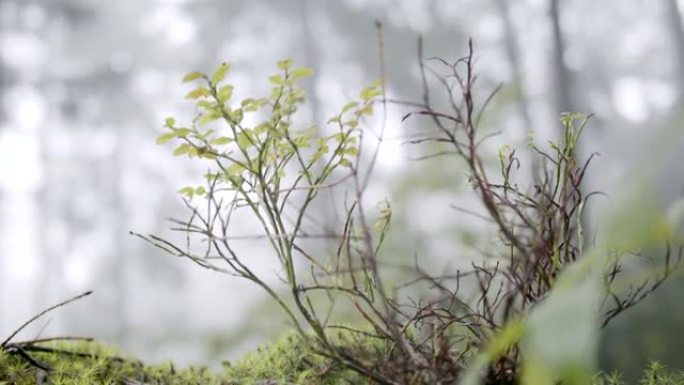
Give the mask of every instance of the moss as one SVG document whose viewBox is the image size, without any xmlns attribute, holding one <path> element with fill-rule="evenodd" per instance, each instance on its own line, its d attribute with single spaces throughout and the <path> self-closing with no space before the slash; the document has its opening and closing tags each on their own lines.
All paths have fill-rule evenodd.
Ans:
<svg viewBox="0 0 684 385">
<path fill-rule="evenodd" d="M 72 342 L 40 345 L 40 346 L 54 351 L 36 352 L 29 350 L 26 353 L 39 364 L 49 367 L 50 371 L 40 369 L 18 354 L 10 354 L 5 351 L 0 351 L 0 384 L 25 385 L 40 383 L 47 383 L 56 385 L 117 384 L 127 383 L 164 384 L 223 384 L 227 382 L 216 374 L 204 368 L 189 368 L 177 371 L 171 363 L 156 365 L 145 365 L 134 359 L 120 356 L 117 351 L 95 343 Z"/>
<path fill-rule="evenodd" d="M 677 373 L 668 371 L 665 366 L 657 362 L 653 362 L 648 369 L 645 370 L 641 379 L 638 383 L 640 385 L 684 385 L 684 372 Z M 626 384 L 619 373 L 614 373 L 608 374 L 600 373 L 595 376 L 593 385 L 624 385 Z"/>
<path fill-rule="evenodd" d="M 230 378 L 233 384 L 249 384 L 267 380 L 264 384 L 336 385 L 341 384 L 373 384 L 372 380 L 357 372 L 346 368 L 336 361 L 317 354 L 299 334 L 292 332 L 286 334 L 275 342 L 267 345 L 245 356 L 232 365 L 227 365 L 225 370 L 226 378 Z M 352 332 L 347 329 L 340 329 L 328 333 L 328 342 L 342 351 L 360 361 L 365 367 L 373 367 L 378 374 L 397 369 L 397 357 L 392 353 L 391 344 L 385 340 L 371 336 L 362 332 Z M 412 336 L 409 329 L 406 336 L 411 340 Z"/>
<path fill-rule="evenodd" d="M 27 350 L 27 354 L 39 364 L 49 367 L 50 371 L 42 370 L 17 354 L 0 351 L 0 385 L 32 385 L 37 383 L 89 385 L 94 384 L 209 384 L 233 385 L 251 384 L 274 385 L 278 384 L 327 385 L 351 383 L 362 384 L 369 382 L 353 371 L 343 368 L 329 360 L 312 352 L 301 338 L 294 333 L 289 333 L 275 342 L 264 346 L 237 361 L 233 365 L 226 363 L 224 370 L 219 372 L 200 367 L 177 370 L 172 363 L 156 365 L 146 365 L 135 359 L 121 354 L 114 349 L 108 348 L 96 343 L 74 342 L 66 342 L 36 345 L 53 351 L 44 352 Z M 353 341 L 348 337 L 334 339 L 339 343 Z M 364 346 L 363 342 L 357 339 L 358 346 Z M 369 348 L 373 344 L 365 343 Z"/>
<path fill-rule="evenodd" d="M 273 344 L 260 348 L 255 352 L 248 354 L 233 365 L 228 365 L 225 370 L 226 378 L 230 378 L 233 384 L 246 384 L 269 380 L 274 384 L 287 384 L 328 385 L 350 383 L 355 384 L 368 383 L 355 372 L 341 367 L 332 361 L 314 353 L 310 350 L 300 336 L 294 333 L 288 333 Z"/>
<path fill-rule="evenodd" d="M 31 385 L 35 384 L 76 385 L 123 384 L 168 385 L 182 384 L 233 385 L 253 384 L 258 385 L 312 385 L 371 384 L 372 381 L 311 351 L 301 337 L 294 333 L 289 333 L 274 342 L 258 349 L 232 364 L 226 363 L 223 372 L 217 372 L 199 366 L 177 370 L 172 363 L 156 365 L 146 365 L 133 358 L 124 356 L 114 349 L 108 348 L 96 343 L 67 342 L 38 345 L 55 351 L 50 352 L 26 351 L 39 364 L 51 367 L 49 373 L 33 365 L 19 355 L 0 351 L 0 385 Z M 388 354 L 388 346 L 382 341 L 345 332 L 331 335 L 331 343 L 352 347 L 362 360 L 366 353 L 369 360 Z M 639 385 L 684 385 L 684 372 L 676 373 L 669 371 L 661 364 L 653 363 L 644 373 Z M 607 374 L 599 373 L 594 380 L 593 385 L 626 385 L 617 373 Z M 79 355 L 65 353 L 74 352 Z"/>
</svg>

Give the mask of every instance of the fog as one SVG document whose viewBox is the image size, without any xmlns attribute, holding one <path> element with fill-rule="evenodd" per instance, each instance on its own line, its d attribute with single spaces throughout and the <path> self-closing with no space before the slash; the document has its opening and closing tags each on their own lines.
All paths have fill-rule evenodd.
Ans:
<svg viewBox="0 0 684 385">
<path fill-rule="evenodd" d="M 322 125 L 359 90 L 381 76 L 380 57 L 384 57 L 389 96 L 412 101 L 421 97 L 417 52 L 418 37 L 422 35 L 426 57 L 456 58 L 464 54 L 469 37 L 473 39 L 483 95 L 502 83 L 503 87 L 489 109 L 485 125 L 502 133 L 494 142 L 523 146 L 531 129 L 542 142 L 557 135 L 557 115 L 567 110 L 594 114 L 581 151 L 602 153 L 591 179 L 592 188 L 609 192 L 647 161 L 663 157 L 658 189 L 665 205 L 684 192 L 681 156 L 684 152 L 680 95 L 684 86 L 684 30 L 677 0 L 613 2 L 542 0 L 507 1 L 503 0 L 326 0 L 193 0 L 0 0 L 0 338 L 5 336 L 40 310 L 89 289 L 95 294 L 51 313 L 22 336 L 74 335 L 95 337 L 151 362 L 171 359 L 182 364 L 211 364 L 235 358 L 289 328 L 285 318 L 252 283 L 208 271 L 164 253 L 128 232 L 159 234 L 182 242 L 182 236 L 169 230 L 168 218 L 188 215 L 176 190 L 197 181 L 203 170 L 154 143 L 168 115 L 189 122 L 194 116 L 193 105 L 184 98 L 189 88 L 179 80 L 192 70 L 210 71 L 223 61 L 233 63 L 230 79 L 239 98 L 264 92 L 277 60 L 289 58 L 316 71 L 304 84 L 310 99 L 302 119 Z M 398 230 L 428 254 L 441 255 L 453 247 L 453 222 L 440 215 L 434 205 L 450 200 L 438 191 L 410 190 L 406 170 L 421 170 L 417 151 L 400 140 L 414 122 L 402 122 L 402 109 L 389 106 L 387 137 L 380 154 L 373 195 L 399 197 L 399 207 L 414 208 L 419 214 Z M 245 241 L 242 251 L 256 256 L 263 271 L 277 273 L 261 242 Z M 654 347 L 659 352 L 683 351 L 684 338 L 680 329 L 671 329 L 670 347 Z M 624 367 L 632 363 L 609 351 L 603 355 L 604 367 Z M 615 328 L 617 339 L 635 328 L 636 316 Z M 684 363 L 684 357 L 663 353 L 664 361 Z M 382 23 L 383 49 L 379 47 L 376 20 Z M 394 247 L 413 253 L 404 243 Z M 253 229 L 245 221 L 245 235 Z"/>
</svg>

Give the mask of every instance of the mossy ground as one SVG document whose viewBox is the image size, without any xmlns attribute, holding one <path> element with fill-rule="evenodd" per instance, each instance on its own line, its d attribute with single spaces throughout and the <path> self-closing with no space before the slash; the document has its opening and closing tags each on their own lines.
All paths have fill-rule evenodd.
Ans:
<svg viewBox="0 0 684 385">
<path fill-rule="evenodd" d="M 95 343 L 73 342 L 63 342 L 40 345 L 49 349 L 55 349 L 55 352 L 35 352 L 27 350 L 27 354 L 40 365 L 49 367 L 49 371 L 44 370 L 31 363 L 19 354 L 10 354 L 6 352 L 0 352 L 0 384 L 15 385 L 44 384 L 66 385 L 109 384 L 223 384 L 222 379 L 217 374 L 202 368 L 190 368 L 178 370 L 170 363 L 158 365 L 145 365 L 130 357 L 121 356 L 117 351 Z M 68 354 L 72 352 L 86 355 Z"/>
<path fill-rule="evenodd" d="M 19 354 L 11 354 L 0 350 L 0 385 L 31 385 L 35 384 L 78 385 L 118 384 L 129 385 L 173 385 L 177 384 L 228 385 L 306 385 L 371 384 L 371 381 L 350 370 L 341 367 L 332 361 L 310 351 L 304 342 L 294 334 L 290 333 L 273 343 L 263 347 L 232 364 L 225 363 L 223 370 L 215 371 L 198 367 L 178 369 L 171 363 L 156 365 L 146 365 L 135 359 L 121 354 L 115 350 L 96 343 L 76 342 L 64 342 L 41 345 L 57 352 L 45 352 L 25 351 L 40 365 L 48 366 L 51 370 L 46 371 L 35 366 Z M 655 363 L 645 371 L 640 385 L 684 385 L 684 372 L 670 373 L 661 365 Z M 618 375 L 597 374 L 593 385 L 625 385 Z M 363 341 L 338 338 L 336 342 L 354 343 L 366 347 L 362 351 L 376 351 L 383 348 L 372 341 Z M 69 354 L 65 352 L 76 352 L 80 355 Z"/>
<path fill-rule="evenodd" d="M 141 384 L 182 384 L 235 385 L 250 384 L 269 385 L 292 384 L 330 385 L 337 384 L 361 384 L 368 383 L 361 376 L 311 352 L 296 334 L 289 333 L 274 343 L 258 349 L 232 364 L 226 363 L 223 370 L 215 371 L 199 367 L 180 369 L 169 363 L 157 365 L 146 365 L 135 359 L 121 354 L 114 349 L 108 348 L 96 343 L 80 342 L 64 342 L 39 345 L 56 351 L 50 352 L 38 352 L 27 350 L 26 353 L 39 364 L 52 369 L 47 372 L 32 364 L 20 354 L 11 354 L 5 351 L 0 351 L 0 385 L 67 384 L 83 385 L 104 384 L 124 384 L 128 385 Z M 80 353 L 75 355 L 66 352 Z"/>
</svg>

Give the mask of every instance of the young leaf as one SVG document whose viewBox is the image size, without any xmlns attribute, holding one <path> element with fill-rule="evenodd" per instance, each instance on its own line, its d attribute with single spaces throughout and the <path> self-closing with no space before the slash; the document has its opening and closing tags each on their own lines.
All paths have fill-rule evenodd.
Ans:
<svg viewBox="0 0 684 385">
<path fill-rule="evenodd" d="M 299 78 L 311 76 L 313 74 L 313 70 L 310 68 L 302 67 L 296 69 L 292 71 L 291 76 L 292 79 L 299 79 Z"/>
<path fill-rule="evenodd" d="M 224 145 L 228 144 L 233 141 L 233 139 L 229 137 L 223 136 L 224 137 L 219 137 L 212 140 L 211 140 L 210 144 L 215 145 Z"/>
<path fill-rule="evenodd" d="M 342 114 L 355 107 L 358 106 L 359 103 L 354 101 L 350 102 L 349 102 L 344 105 L 341 111 Z"/>
<path fill-rule="evenodd" d="M 189 92 L 186 96 L 187 99 L 197 99 L 204 96 L 208 96 L 210 93 L 208 89 L 201 87 L 200 87 Z"/>
<path fill-rule="evenodd" d="M 359 153 L 357 148 L 355 147 L 350 147 L 344 150 L 344 154 L 352 155 L 353 156 L 357 156 L 358 154 Z"/>
<path fill-rule="evenodd" d="M 200 159 L 201 158 L 213 160 L 215 160 L 219 157 L 213 152 L 204 152 L 201 154 L 199 154 Z"/>
<path fill-rule="evenodd" d="M 290 68 L 293 63 L 293 60 L 291 59 L 284 59 L 286 60 L 281 60 L 277 62 L 277 66 L 279 69 L 286 70 Z"/>
<path fill-rule="evenodd" d="M 207 100 L 200 100 L 196 102 L 196 106 L 206 110 L 210 110 L 215 109 L 217 108 L 217 104 L 214 102 Z"/>
<path fill-rule="evenodd" d="M 174 132 L 169 132 L 159 136 L 156 140 L 156 144 L 161 145 L 166 143 L 176 137 L 176 133 Z"/>
<path fill-rule="evenodd" d="M 368 87 L 366 88 L 365 88 L 361 91 L 360 96 L 364 101 L 368 101 L 377 96 L 381 95 L 382 91 L 379 89 L 372 87 Z"/>
<path fill-rule="evenodd" d="M 230 68 L 230 64 L 224 62 L 219 66 L 217 70 L 213 73 L 211 81 L 212 84 L 215 85 L 222 81 Z"/>
<path fill-rule="evenodd" d="M 203 115 L 198 121 L 199 125 L 204 125 L 215 120 L 219 119 L 222 115 L 220 112 L 216 111 L 212 111 Z"/>
<path fill-rule="evenodd" d="M 343 125 L 349 126 L 350 128 L 354 128 L 358 127 L 359 123 L 360 122 L 356 119 L 352 119 L 345 122 L 343 122 Z"/>
<path fill-rule="evenodd" d="M 181 143 L 175 150 L 174 148 L 173 155 L 175 156 L 179 156 L 187 153 L 191 147 L 186 143 Z"/>
<path fill-rule="evenodd" d="M 241 165 L 236 163 L 235 163 L 228 167 L 227 171 L 228 175 L 232 177 L 235 176 L 239 176 L 240 173 L 246 169 Z"/>
<path fill-rule="evenodd" d="M 192 187 L 186 186 L 188 187 L 184 187 L 178 190 L 178 194 L 179 193 L 187 197 L 188 199 L 192 199 L 194 195 L 194 190 Z"/>
<path fill-rule="evenodd" d="M 175 119 L 171 117 L 167 117 L 165 121 L 165 126 L 169 128 L 173 128 L 173 127 L 175 123 Z"/>
<path fill-rule="evenodd" d="M 366 104 L 363 108 L 358 111 L 359 116 L 367 115 L 369 116 L 373 114 L 373 108 L 372 104 Z"/>
<path fill-rule="evenodd" d="M 239 124 L 242 120 L 244 116 L 242 108 L 238 108 L 234 110 L 229 112 L 230 119 L 236 124 Z"/>
<path fill-rule="evenodd" d="M 181 128 L 174 130 L 174 132 L 175 136 L 181 138 L 186 137 L 194 131 L 189 128 Z"/>
<path fill-rule="evenodd" d="M 234 87 L 231 85 L 227 85 L 225 86 L 224 86 L 219 89 L 217 94 L 218 98 L 221 102 L 225 102 L 231 99 L 233 92 Z"/>
<path fill-rule="evenodd" d="M 284 85 L 284 80 L 281 75 L 273 75 L 269 77 L 269 81 L 273 84 L 279 86 Z"/>
<path fill-rule="evenodd" d="M 183 83 L 189 82 L 197 79 L 205 77 L 206 76 L 202 73 L 197 71 L 193 72 L 192 72 L 185 75 L 182 80 Z"/>
<path fill-rule="evenodd" d="M 252 145 L 252 141 L 250 137 L 250 135 L 247 131 L 243 131 L 237 134 L 236 141 L 239 147 L 244 149 L 249 147 Z"/>
</svg>

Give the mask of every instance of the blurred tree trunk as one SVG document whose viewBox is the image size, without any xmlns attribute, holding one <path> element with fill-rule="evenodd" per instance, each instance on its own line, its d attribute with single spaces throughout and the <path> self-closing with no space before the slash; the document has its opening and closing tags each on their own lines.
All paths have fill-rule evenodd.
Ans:
<svg viewBox="0 0 684 385">
<path fill-rule="evenodd" d="M 663 131 L 668 139 L 666 141 L 670 147 L 666 157 L 659 187 L 664 203 L 670 204 L 684 196 L 684 175 L 681 171 L 681 160 L 684 155 L 684 137 L 681 133 L 684 120 L 684 28 L 682 20 L 682 13 L 677 0 L 666 0 L 664 10 L 664 21 L 670 36 L 675 63 L 673 77 L 677 82 L 677 100 L 671 107 L 664 125 Z"/>
<path fill-rule="evenodd" d="M 318 1 L 312 3 L 308 0 L 300 0 L 300 16 L 302 23 L 302 37 L 305 63 L 302 64 L 315 70 L 307 82 L 306 91 L 309 96 L 309 100 L 312 110 L 312 118 L 316 125 L 319 126 L 324 123 L 321 116 L 320 105 L 318 98 L 316 94 L 316 90 L 320 77 L 320 71 L 322 67 L 314 31 L 311 24 L 312 20 L 312 15 L 316 16 Z"/>
<path fill-rule="evenodd" d="M 676 67 L 677 69 L 676 74 L 679 85 L 680 98 L 684 91 L 684 27 L 682 21 L 682 14 L 677 0 L 666 0 L 665 3 L 666 8 L 665 12 L 667 20 L 666 21 L 673 42 L 676 60 Z"/>
<path fill-rule="evenodd" d="M 555 109 L 555 115 L 556 117 L 565 112 L 580 112 L 573 96 L 573 91 L 571 86 L 574 80 L 571 72 L 565 63 L 564 56 L 566 50 L 564 37 L 561 25 L 561 0 L 550 0 L 550 18 L 552 31 L 552 73 L 554 78 L 551 84 L 554 89 Z M 589 207 L 585 207 L 585 209 L 578 214 L 582 230 L 583 245 L 589 248 L 593 241 L 593 225 L 589 212 Z M 577 146 L 576 150 L 581 159 L 588 156 L 583 144 L 587 142 L 586 134 L 583 139 L 581 138 Z M 588 192 L 592 190 L 585 185 L 581 190 L 582 196 L 586 199 Z M 563 137 L 563 132 L 558 131 L 559 135 L 551 134 L 559 139 Z M 561 128 L 559 123 L 555 126 Z"/>
<path fill-rule="evenodd" d="M 7 81 L 7 70 L 1 57 L 0 59 L 0 99 L 2 101 Z M 0 232 L 6 233 L 5 228 L 6 224 L 2 220 L 2 214 L 4 211 L 4 201 L 3 197 L 4 191 L 0 190 Z M 3 269 L 6 262 L 6 251 L 0 248 L 0 269 Z M 0 128 L 4 125 L 6 118 L 5 112 L 3 107 L 0 103 Z M 0 311 L 0 330 L 4 330 L 6 325 L 3 325 L 4 322 L 3 311 Z M 3 294 L 4 292 L 0 292 L 0 306 L 6 302 Z M 0 38 L 2 38 L 4 34 L 4 23 L 0 25 Z M 0 10 L 4 9 L 5 0 L 0 0 Z M 0 270 L 0 278 L 3 274 Z M 0 134 L 2 134 L 1 130 Z"/>
<path fill-rule="evenodd" d="M 512 85 L 515 91 L 517 108 L 525 131 L 535 129 L 529 112 L 529 103 L 525 92 L 523 71 L 521 62 L 520 49 L 517 43 L 517 36 L 510 12 L 509 4 L 507 0 L 496 0 L 495 3 L 499 12 L 504 29 L 504 42 L 507 55 L 511 67 L 512 79 Z M 532 149 L 528 149 L 532 159 L 529 170 L 531 179 L 533 181 L 539 170 L 540 164 Z"/>
<path fill-rule="evenodd" d="M 517 44 L 517 35 L 509 11 L 509 5 L 507 0 L 496 0 L 496 5 L 500 15 L 504 28 L 505 49 L 510 63 L 513 80 L 512 84 L 516 92 L 517 105 L 521 119 L 526 130 L 532 129 L 533 125 L 529 112 L 529 103 L 525 91 L 521 61 L 519 53 L 520 50 Z"/>
<path fill-rule="evenodd" d="M 550 0 L 550 15 L 552 30 L 552 64 L 553 84 L 555 92 L 554 93 L 556 116 L 563 112 L 573 112 L 575 107 L 573 102 L 572 93 L 570 86 L 571 82 L 571 75 L 564 61 L 565 44 L 561 29 L 560 0 Z"/>
<path fill-rule="evenodd" d="M 312 112 L 311 117 L 317 128 L 316 136 L 325 136 L 325 120 L 322 114 L 320 101 L 316 91 L 320 80 L 320 72 L 323 66 L 318 47 L 318 41 L 315 29 L 312 23 L 317 17 L 321 17 L 320 1 L 316 0 L 300 0 L 299 5 L 300 17 L 302 25 L 301 31 L 302 35 L 304 62 L 302 65 L 313 68 L 313 75 L 304 83 L 304 88 L 307 93 Z M 334 232 L 336 223 L 334 210 L 335 204 L 333 196 L 328 192 L 322 195 L 325 199 L 321 200 L 320 204 L 315 206 L 320 217 L 319 223 L 321 232 Z M 322 163 L 316 166 L 321 167 Z M 295 14 L 292 19 L 296 18 Z"/>
</svg>

